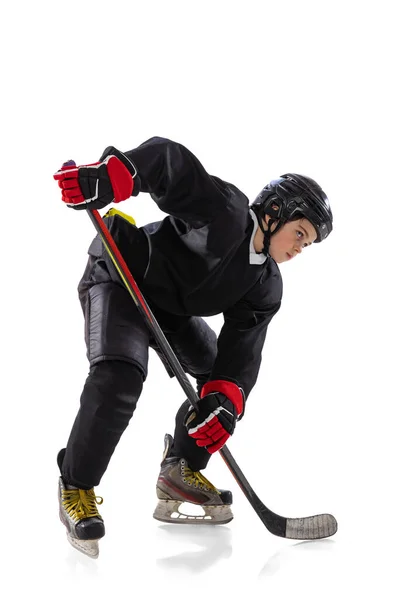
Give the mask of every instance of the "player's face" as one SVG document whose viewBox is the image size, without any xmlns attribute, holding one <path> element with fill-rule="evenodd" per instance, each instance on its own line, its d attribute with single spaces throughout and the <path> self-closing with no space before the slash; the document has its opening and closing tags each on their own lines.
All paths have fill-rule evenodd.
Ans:
<svg viewBox="0 0 400 600">
<path fill-rule="evenodd" d="M 271 236 L 269 252 L 273 259 L 278 263 L 282 263 L 290 260 L 302 252 L 304 248 L 309 246 L 316 240 L 317 236 L 314 226 L 307 219 L 299 219 L 299 220 L 288 222 L 279 229 L 277 233 Z"/>
</svg>

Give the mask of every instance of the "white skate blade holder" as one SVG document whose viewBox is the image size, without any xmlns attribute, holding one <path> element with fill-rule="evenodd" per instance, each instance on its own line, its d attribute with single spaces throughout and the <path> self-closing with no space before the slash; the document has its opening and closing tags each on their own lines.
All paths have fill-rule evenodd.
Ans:
<svg viewBox="0 0 400 600">
<path fill-rule="evenodd" d="M 72 536 L 67 532 L 67 538 L 70 544 L 76 549 L 87 556 L 91 558 L 97 559 L 99 555 L 99 545 L 98 540 L 81 540 L 77 538 Z"/>
<path fill-rule="evenodd" d="M 178 500 L 168 500 L 160 499 L 152 516 L 157 520 L 168 523 L 199 525 L 210 525 L 225 524 L 229 522 L 233 519 L 233 515 L 230 506 L 226 505 L 196 505 Z"/>
</svg>

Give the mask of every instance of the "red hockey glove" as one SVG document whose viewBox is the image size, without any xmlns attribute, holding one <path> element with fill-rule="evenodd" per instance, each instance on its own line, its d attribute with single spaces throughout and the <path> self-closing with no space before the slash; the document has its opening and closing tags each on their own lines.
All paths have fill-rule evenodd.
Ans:
<svg viewBox="0 0 400 600">
<path fill-rule="evenodd" d="M 100 209 L 112 202 L 117 203 L 126 199 L 133 195 L 137 173 L 135 166 L 125 155 L 114 148 L 109 148 L 110 152 L 102 161 L 93 164 L 77 166 L 74 161 L 69 161 L 63 164 L 62 168 L 54 175 L 54 179 L 58 181 L 58 185 L 62 190 L 62 201 L 70 207 L 77 209 Z"/>
<path fill-rule="evenodd" d="M 189 435 L 196 440 L 196 444 L 200 447 L 206 447 L 207 451 L 212 454 L 221 449 L 229 438 L 233 433 L 238 417 L 242 414 L 244 406 L 244 392 L 235 384 L 231 382 L 222 380 L 217 380 L 206 383 L 203 387 L 200 395 L 201 399 L 198 405 L 198 414 L 193 409 L 189 410 L 184 420 Z"/>
</svg>

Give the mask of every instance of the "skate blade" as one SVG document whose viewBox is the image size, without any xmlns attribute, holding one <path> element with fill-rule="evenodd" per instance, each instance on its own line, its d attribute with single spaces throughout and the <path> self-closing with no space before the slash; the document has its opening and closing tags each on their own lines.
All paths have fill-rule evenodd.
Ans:
<svg viewBox="0 0 400 600">
<path fill-rule="evenodd" d="M 99 554 L 99 547 L 98 540 L 81 540 L 74 537 L 67 533 L 67 538 L 70 544 L 76 549 L 87 556 L 94 559 L 98 558 Z"/>
<path fill-rule="evenodd" d="M 200 506 L 204 513 L 203 515 L 190 515 L 185 513 L 180 510 L 180 506 L 185 503 L 183 501 L 169 500 L 159 500 L 155 510 L 153 514 L 153 518 L 162 522 L 178 524 L 199 525 L 215 525 L 228 523 L 234 518 L 230 506 L 226 505 Z"/>
</svg>

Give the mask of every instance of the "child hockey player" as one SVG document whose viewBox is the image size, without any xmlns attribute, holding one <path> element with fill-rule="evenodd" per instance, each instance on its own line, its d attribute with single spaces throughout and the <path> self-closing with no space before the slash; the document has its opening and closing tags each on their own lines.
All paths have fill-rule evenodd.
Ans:
<svg viewBox="0 0 400 600">
<path fill-rule="evenodd" d="M 327 197 L 319 185 L 308 177 L 292 173 L 286 174 L 266 185 L 253 203 L 235 186 L 207 173 L 197 158 L 181 144 L 156 136 L 125 154 L 109 146 L 97 163 L 77 167 L 73 161 L 66 163 L 54 176 L 62 190 L 62 201 L 76 209 L 100 209 L 112 202 L 119 202 L 142 192 L 149 193 L 160 209 L 168 214 L 164 220 L 137 228 L 129 217 L 113 209 L 106 216 L 105 221 L 119 249 L 184 370 L 196 379 L 200 398 L 197 414 L 186 400 L 177 412 L 174 436 L 166 435 L 164 453 L 156 488 L 159 500 L 153 516 L 161 521 L 183 523 L 228 523 L 232 518 L 232 492 L 217 489 L 201 473 L 212 454 L 222 448 L 234 431 L 237 420 L 243 416 L 246 401 L 257 379 L 267 328 L 281 304 L 282 283 L 278 264 L 292 259 L 313 243 L 321 242 L 332 231 L 332 214 Z M 104 522 L 97 509 L 98 500 L 93 488 L 99 484 L 119 440 L 134 412 L 146 378 L 149 346 L 162 355 L 97 236 L 88 249 L 89 259 L 78 289 L 85 318 L 87 353 L 90 369 L 80 400 L 80 407 L 66 446 L 58 453 L 60 516 L 72 545 L 90 556 L 98 556 L 98 540 L 105 535 Z M 173 518 L 183 501 L 198 504 L 205 510 L 204 519 L 189 520 Z M 224 323 L 218 337 L 201 317 L 223 313 Z"/>
</svg>

